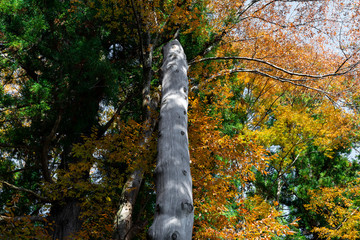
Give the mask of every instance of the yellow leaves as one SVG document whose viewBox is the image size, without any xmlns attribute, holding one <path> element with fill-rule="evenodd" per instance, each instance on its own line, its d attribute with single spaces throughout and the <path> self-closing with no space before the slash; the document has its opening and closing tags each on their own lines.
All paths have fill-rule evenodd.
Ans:
<svg viewBox="0 0 360 240">
<path fill-rule="evenodd" d="M 311 199 L 309 204 L 305 205 L 306 208 L 324 217 L 329 226 L 316 227 L 312 230 L 320 236 L 327 239 L 331 239 L 334 237 L 339 237 L 342 239 L 358 239 L 360 235 L 358 231 L 358 226 L 360 223 L 360 215 L 359 206 L 356 206 L 360 197 L 359 179 L 345 186 L 341 187 L 332 187 L 322 188 L 318 190 L 313 190 L 309 192 Z"/>
<path fill-rule="evenodd" d="M 259 237 L 267 237 L 276 236 L 275 232 L 290 234 L 287 227 L 280 224 L 276 218 L 279 215 L 273 207 L 258 197 L 244 199 L 239 192 L 239 186 L 234 183 L 237 181 L 242 185 L 249 181 L 253 181 L 255 178 L 253 170 L 255 168 L 264 173 L 267 163 L 266 150 L 246 135 L 239 134 L 232 137 L 222 134 L 219 128 L 221 119 L 216 117 L 209 117 L 199 99 L 190 98 L 189 123 L 190 150 L 194 195 L 194 206 L 198 217 L 195 221 L 195 226 L 197 226 L 195 239 L 220 239 L 221 237 L 225 239 L 255 239 Z M 229 206 L 236 203 L 236 214 L 231 216 Z"/>
<path fill-rule="evenodd" d="M 263 131 L 258 132 L 263 136 L 259 137 L 263 139 L 268 143 L 270 143 L 273 145 L 279 145 L 288 150 L 290 150 L 286 148 L 291 148 L 293 144 L 299 143 L 300 141 L 308 139 L 314 135 L 313 133 L 316 121 L 315 121 L 304 114 L 300 112 L 295 112 L 285 107 L 280 107 L 274 112 L 274 116 L 275 120 L 274 125 L 268 128 Z M 309 127 L 312 126 L 313 128 Z"/>
<path fill-rule="evenodd" d="M 245 239 L 270 239 L 275 236 L 287 235 L 291 235 L 294 233 L 286 226 L 281 224 L 276 218 L 282 214 L 260 197 L 255 195 L 255 196 L 240 200 L 237 206 L 236 215 L 229 216 L 225 217 L 227 214 L 220 214 L 216 219 L 212 219 L 211 226 L 207 225 L 203 220 L 212 215 L 207 212 L 212 209 L 210 205 L 206 205 L 206 209 L 198 216 L 201 216 L 203 221 L 197 223 L 202 227 L 196 233 L 196 238 L 199 239 Z M 221 211 L 226 212 L 226 209 L 214 209 L 214 211 Z M 296 226 L 296 220 L 292 224 Z M 201 212 L 201 209 L 197 210 Z"/>
<path fill-rule="evenodd" d="M 81 230 L 74 239 L 85 239 L 102 238 L 106 239 L 112 235 L 113 227 L 113 219 L 118 206 L 120 196 L 119 192 L 123 185 L 127 172 L 140 166 L 148 173 L 153 168 L 155 156 L 155 145 L 150 136 L 148 143 L 141 144 L 144 138 L 144 132 L 148 126 L 139 124 L 134 121 L 122 122 L 116 120 L 113 126 L 104 136 L 100 138 L 96 129 L 93 129 L 93 133 L 87 137 L 83 137 L 83 143 L 73 146 L 73 163 L 65 170 L 58 169 L 56 173 L 56 182 L 51 184 L 46 183 L 42 186 L 46 196 L 52 200 L 61 202 L 65 198 L 77 198 L 81 204 L 82 213 L 81 217 L 84 221 Z M 125 167 L 129 165 L 127 169 Z"/>
<path fill-rule="evenodd" d="M 0 237 L 3 239 L 39 239 L 50 240 L 51 238 L 50 233 L 49 235 L 48 230 L 52 230 L 50 225 L 48 229 L 38 224 L 34 224 L 31 219 L 31 216 L 29 215 L 16 216 L 15 213 L 18 207 L 16 205 L 19 201 L 19 196 L 16 194 L 11 202 L 14 206 L 5 207 L 0 217 L 1 222 L 0 229 Z M 51 225 L 51 222 L 48 222 L 44 217 L 43 219 L 40 215 L 39 220 L 45 224 Z"/>
<path fill-rule="evenodd" d="M 74 146 L 74 156 L 94 161 L 101 156 L 108 158 L 108 161 L 115 162 L 124 162 L 131 165 L 136 168 L 138 164 L 144 164 L 146 159 L 153 155 L 146 155 L 145 152 L 153 150 L 153 146 L 143 145 L 140 144 L 143 139 L 142 129 L 145 129 L 149 126 L 143 126 L 131 120 L 126 123 L 122 122 L 115 122 L 114 125 L 119 133 L 115 134 L 106 134 L 102 139 L 98 139 L 96 130 L 90 137 L 84 137 L 85 142 Z M 153 144 L 150 140 L 148 144 Z"/>
<path fill-rule="evenodd" d="M 338 148 L 346 146 L 353 135 L 352 131 L 356 126 L 349 116 L 321 94 L 307 89 L 277 82 L 264 77 L 251 74 L 230 75 L 230 71 L 234 66 L 252 69 L 261 69 L 261 64 L 250 62 L 216 61 L 196 64 L 190 71 L 191 78 L 200 79 L 199 90 L 203 96 L 190 102 L 191 109 L 189 118 L 190 124 L 189 132 L 192 163 L 192 171 L 194 178 L 194 191 L 195 207 L 200 217 L 196 221 L 198 239 L 217 239 L 221 237 L 225 239 L 269 239 L 273 236 L 293 233 L 289 228 L 280 224 L 276 218 L 281 215 L 273 206 L 257 197 L 244 199 L 240 196 L 231 179 L 240 179 L 240 185 L 255 180 L 251 168 L 257 168 L 262 174 L 266 174 L 265 168 L 268 164 L 275 168 L 280 178 L 292 170 L 309 149 L 310 144 L 330 158 Z M 270 60 L 278 65 L 295 72 L 315 73 L 332 70 L 333 63 L 329 59 L 323 63 L 314 54 L 314 47 L 297 46 L 294 42 L 289 42 L 285 33 L 280 33 L 275 37 L 254 29 L 248 29 L 250 34 L 246 36 L 255 38 L 255 42 L 247 43 L 230 35 L 225 39 L 234 44 L 223 44 L 216 51 L 215 56 L 255 56 Z M 245 123 L 232 137 L 224 136 L 216 126 L 221 126 L 223 120 L 220 114 L 210 119 L 203 109 L 209 104 L 214 113 L 224 112 L 228 110 L 236 116 L 245 115 Z M 241 200 L 252 206 L 251 210 L 241 206 L 237 215 L 243 217 L 237 223 L 233 216 L 224 218 L 226 209 L 220 214 L 214 206 L 227 206 L 224 198 Z M 344 78 L 310 81 L 305 83 L 312 87 L 337 91 L 343 88 Z M 275 76 L 289 77 L 273 69 L 265 69 Z M 303 78 L 297 77 L 295 83 L 302 83 Z M 346 214 L 338 209 L 338 215 Z M 269 156 L 275 146 L 276 152 Z M 330 220 L 337 226 L 333 216 Z M 298 219 L 290 225 L 296 226 Z M 328 208 L 335 209 L 330 204 Z M 273 205 L 278 206 L 277 201 Z"/>
</svg>

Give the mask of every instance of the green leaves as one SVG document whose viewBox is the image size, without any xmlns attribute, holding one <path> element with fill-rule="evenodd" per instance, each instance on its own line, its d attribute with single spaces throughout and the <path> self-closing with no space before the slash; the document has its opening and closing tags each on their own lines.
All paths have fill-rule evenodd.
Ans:
<svg viewBox="0 0 360 240">
<path fill-rule="evenodd" d="M 41 34 L 45 32 L 49 27 L 48 23 L 45 21 L 45 17 L 38 8 L 28 1 L 22 1 L 12 0 L 10 1 L 1 1 L 0 6 L 0 12 L 3 16 L 0 21 L 1 22 L 0 29 L 1 32 L 5 33 L 5 43 L 7 46 L 20 51 L 29 47 L 35 43 L 41 40 Z"/>
</svg>

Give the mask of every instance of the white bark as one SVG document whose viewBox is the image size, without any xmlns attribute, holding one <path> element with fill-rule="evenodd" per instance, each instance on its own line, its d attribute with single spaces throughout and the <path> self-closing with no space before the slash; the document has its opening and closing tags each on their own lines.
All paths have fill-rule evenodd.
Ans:
<svg viewBox="0 0 360 240">
<path fill-rule="evenodd" d="M 122 193 L 122 197 L 124 202 L 121 203 L 119 209 L 116 214 L 114 224 L 114 228 L 115 230 L 113 235 L 113 239 L 120 240 L 127 240 L 131 239 L 132 235 L 130 233 L 132 226 L 132 221 L 133 207 L 135 204 L 136 198 L 138 194 L 143 176 L 143 169 L 138 169 L 133 172 L 130 176 L 125 185 Z"/>
<path fill-rule="evenodd" d="M 156 205 L 154 221 L 149 230 L 149 238 L 156 240 L 174 239 L 181 240 L 190 240 L 192 235 L 193 221 L 194 214 L 193 209 L 192 184 L 190 169 L 190 159 L 188 147 L 187 120 L 188 94 L 188 88 L 187 71 L 188 67 L 183 49 L 179 41 L 173 40 L 164 46 L 163 51 L 164 57 L 164 61 L 161 69 L 163 74 L 162 79 L 162 96 L 159 125 L 158 155 L 157 164 L 155 171 L 156 183 Z"/>
</svg>

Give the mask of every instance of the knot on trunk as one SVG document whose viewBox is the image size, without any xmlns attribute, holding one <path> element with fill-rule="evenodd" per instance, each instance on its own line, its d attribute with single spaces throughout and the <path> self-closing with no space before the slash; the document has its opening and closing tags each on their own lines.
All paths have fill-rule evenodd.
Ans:
<svg viewBox="0 0 360 240">
<path fill-rule="evenodd" d="M 179 233 L 180 232 L 175 231 L 171 236 L 171 240 L 175 240 L 178 239 Z"/>
<path fill-rule="evenodd" d="M 193 205 L 189 202 L 187 201 L 185 201 L 181 203 L 181 206 L 182 210 L 186 211 L 188 213 L 192 213 L 193 209 Z"/>
</svg>

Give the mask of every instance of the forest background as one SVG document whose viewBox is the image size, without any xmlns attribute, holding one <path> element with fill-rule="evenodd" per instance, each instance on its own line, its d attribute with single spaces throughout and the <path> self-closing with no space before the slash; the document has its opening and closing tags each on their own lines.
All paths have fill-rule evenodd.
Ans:
<svg viewBox="0 0 360 240">
<path fill-rule="evenodd" d="M 178 39 L 182 45 L 188 61 L 189 96 L 188 129 L 191 173 L 193 182 L 194 239 L 360 239 L 360 208 L 359 169 L 358 158 L 353 154 L 359 141 L 359 9 L 359 1 L 323 0 L 180 0 L 176 1 L 154 0 L 150 1 L 134 0 L 54 0 L 0 0 L 0 205 L 0 239 L 144 239 L 157 211 L 154 175 L 159 134 L 158 127 L 161 86 L 162 47 L 172 39 Z"/>
</svg>

